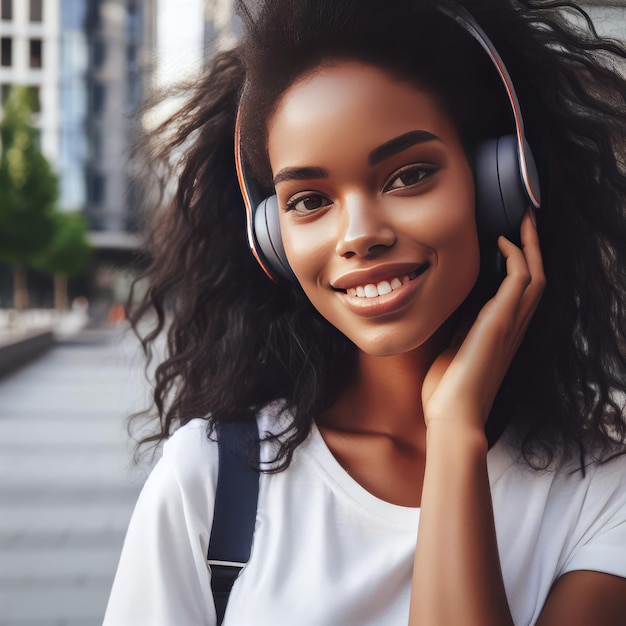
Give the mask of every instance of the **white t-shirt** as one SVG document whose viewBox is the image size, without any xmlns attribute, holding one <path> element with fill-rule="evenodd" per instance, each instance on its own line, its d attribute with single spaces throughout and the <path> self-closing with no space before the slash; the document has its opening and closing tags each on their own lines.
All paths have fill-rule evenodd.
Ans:
<svg viewBox="0 0 626 626">
<path fill-rule="evenodd" d="M 403 626 L 407 625 L 413 559 L 420 511 L 379 500 L 354 481 L 331 454 L 315 425 L 308 440 L 296 449 L 290 468 L 277 474 L 262 474 L 252 559 L 234 584 L 223 626 Z M 555 471 L 537 473 L 516 462 L 508 446 L 502 440 L 487 453 L 499 549 L 505 586 L 515 625 L 535 624 L 554 580 L 568 571 L 586 569 L 626 577 L 626 457 L 588 468 L 584 479 L 574 463 L 564 463 Z M 104 626 L 213 626 L 216 622 L 206 558 L 212 520 L 217 471 L 217 444 L 207 438 L 205 420 L 195 420 L 178 430 L 164 446 L 163 455 L 144 487 L 131 520 L 105 618 Z M 259 418 L 260 432 L 268 431 L 271 421 L 268 408 Z"/>
</svg>

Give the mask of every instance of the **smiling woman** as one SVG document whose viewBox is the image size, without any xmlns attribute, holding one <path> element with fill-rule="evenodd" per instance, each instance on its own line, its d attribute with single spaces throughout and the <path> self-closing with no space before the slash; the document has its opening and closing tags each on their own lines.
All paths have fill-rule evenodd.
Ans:
<svg viewBox="0 0 626 626">
<path fill-rule="evenodd" d="M 625 48 L 574 25 L 584 12 L 572 4 L 537 0 L 263 0 L 252 8 L 239 3 L 245 33 L 238 47 L 216 56 L 181 111 L 149 137 L 157 167 L 176 177 L 177 192 L 154 221 L 147 293 L 130 318 L 139 335 L 148 317 L 157 323 L 141 340 L 149 358 L 160 333 L 167 333 L 167 354 L 156 370 L 154 398 L 159 425 L 142 443 L 166 441 L 162 458 L 147 482 L 130 525 L 104 624 L 166 624 L 422 626 L 585 625 L 618 626 L 626 613 L 626 295 L 626 154 L 626 80 L 613 69 L 626 58 Z M 235 440 L 238 461 L 259 486 L 258 501 L 242 478 L 229 489 L 257 520 L 213 515 L 231 476 L 224 473 L 231 458 L 221 439 L 249 425 L 258 436 Z M 212 554 L 221 528 L 230 541 L 248 523 L 254 539 L 251 556 L 238 576 L 240 557 Z"/>
</svg>

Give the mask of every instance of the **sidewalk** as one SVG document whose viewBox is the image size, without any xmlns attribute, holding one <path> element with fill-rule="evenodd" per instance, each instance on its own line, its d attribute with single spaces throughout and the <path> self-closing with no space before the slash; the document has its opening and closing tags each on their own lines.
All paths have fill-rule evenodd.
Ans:
<svg viewBox="0 0 626 626">
<path fill-rule="evenodd" d="M 146 387 L 141 371 L 142 361 L 136 342 L 129 336 L 110 331 L 86 331 L 62 342 L 44 356 L 0 381 L 0 573 L 0 626 L 93 626 L 101 622 L 127 524 L 139 490 L 150 468 L 133 466 L 130 462 L 130 445 L 125 429 L 125 416 L 145 405 Z"/>
</svg>

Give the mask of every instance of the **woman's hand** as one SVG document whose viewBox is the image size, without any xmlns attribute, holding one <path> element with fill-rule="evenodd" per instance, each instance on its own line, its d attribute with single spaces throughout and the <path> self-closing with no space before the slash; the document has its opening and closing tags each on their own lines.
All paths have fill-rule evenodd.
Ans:
<svg viewBox="0 0 626 626">
<path fill-rule="evenodd" d="M 521 224 L 521 249 L 502 236 L 498 241 L 498 246 L 506 261 L 506 275 L 495 296 L 484 305 L 467 334 L 436 358 L 426 375 L 422 390 L 424 417 L 427 427 L 435 421 L 461 422 L 483 429 L 498 390 L 509 366 L 521 343 L 545 287 L 545 279 L 537 231 L 529 212 Z"/>
</svg>

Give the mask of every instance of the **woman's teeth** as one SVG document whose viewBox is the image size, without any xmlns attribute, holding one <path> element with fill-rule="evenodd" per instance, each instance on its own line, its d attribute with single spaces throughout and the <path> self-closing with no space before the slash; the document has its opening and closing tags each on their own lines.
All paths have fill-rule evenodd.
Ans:
<svg viewBox="0 0 626 626">
<path fill-rule="evenodd" d="M 377 283 L 364 284 L 356 287 L 347 289 L 347 293 L 349 296 L 362 298 L 372 298 L 388 294 L 400 288 L 418 275 L 417 269 L 409 274 L 398 277 L 394 277 L 391 281 L 384 280 Z"/>
</svg>

